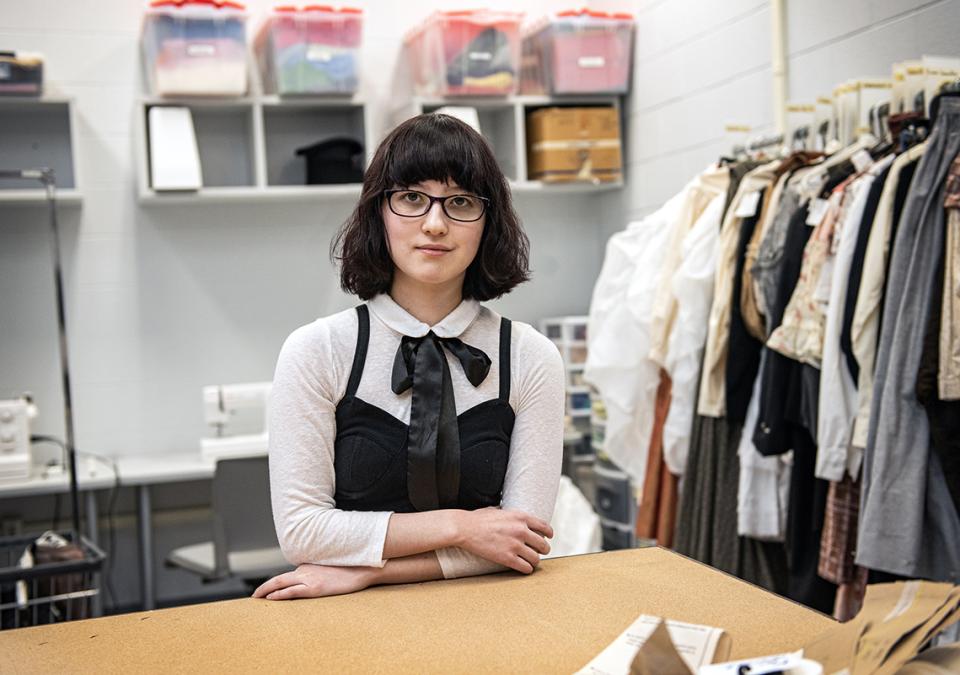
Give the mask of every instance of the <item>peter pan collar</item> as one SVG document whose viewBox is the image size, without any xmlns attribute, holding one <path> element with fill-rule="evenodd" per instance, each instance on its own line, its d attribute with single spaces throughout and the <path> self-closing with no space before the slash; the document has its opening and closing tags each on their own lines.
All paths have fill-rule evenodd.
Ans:
<svg viewBox="0 0 960 675">
<path fill-rule="evenodd" d="M 368 305 L 375 315 L 390 328 L 400 334 L 412 337 L 421 337 L 431 331 L 440 338 L 453 338 L 458 337 L 466 330 L 479 314 L 481 306 L 477 300 L 464 300 L 452 311 L 434 326 L 430 326 L 414 317 L 399 305 L 387 293 L 382 293 L 368 301 Z"/>
</svg>

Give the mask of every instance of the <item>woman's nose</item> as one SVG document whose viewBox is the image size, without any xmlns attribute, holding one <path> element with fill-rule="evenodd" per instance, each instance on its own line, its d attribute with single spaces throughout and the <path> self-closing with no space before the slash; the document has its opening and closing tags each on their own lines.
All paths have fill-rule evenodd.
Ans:
<svg viewBox="0 0 960 675">
<path fill-rule="evenodd" d="M 447 231 L 447 225 L 443 211 L 440 202 L 434 202 L 431 206 L 424 218 L 422 226 L 422 230 L 427 233 L 434 235 L 441 235 Z"/>
</svg>

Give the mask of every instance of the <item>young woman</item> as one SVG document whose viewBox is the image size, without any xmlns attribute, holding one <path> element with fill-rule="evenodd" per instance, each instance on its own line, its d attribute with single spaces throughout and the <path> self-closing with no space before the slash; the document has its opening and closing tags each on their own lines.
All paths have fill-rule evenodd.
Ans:
<svg viewBox="0 0 960 675">
<path fill-rule="evenodd" d="M 342 288 L 367 302 L 297 329 L 287 339 L 278 358 L 271 402 L 269 455 L 273 512 L 281 549 L 297 570 L 273 578 L 258 588 L 253 597 L 282 599 L 347 594 L 377 584 L 402 583 L 483 574 L 508 569 L 530 574 L 547 552 L 561 465 L 564 385 L 563 363 L 555 346 L 528 325 L 500 317 L 479 302 L 497 298 L 529 278 L 527 240 L 511 202 L 510 188 L 485 140 L 469 126 L 450 116 L 431 114 L 410 119 L 393 130 L 378 149 L 365 176 L 359 203 L 331 246 L 339 263 Z"/>
</svg>

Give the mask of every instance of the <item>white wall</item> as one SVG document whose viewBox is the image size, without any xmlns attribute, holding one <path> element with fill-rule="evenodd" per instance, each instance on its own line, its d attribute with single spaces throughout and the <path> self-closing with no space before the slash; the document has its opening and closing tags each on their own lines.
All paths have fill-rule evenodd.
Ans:
<svg viewBox="0 0 960 675">
<path fill-rule="evenodd" d="M 283 338 L 295 327 L 354 303 L 340 292 L 327 255 L 329 240 L 352 206 L 350 199 L 283 204 L 140 206 L 135 197 L 136 151 L 132 124 L 136 100 L 143 95 L 138 37 L 143 3 L 136 0 L 0 0 L 0 48 L 44 52 L 48 90 L 74 97 L 79 119 L 78 157 L 85 195 L 82 208 L 61 208 L 78 449 L 109 455 L 193 451 L 204 433 L 199 390 L 206 384 L 269 379 Z M 0 206 L 0 398 L 32 390 L 42 410 L 36 432 L 63 434 L 56 353 L 53 294 L 43 208 Z M 516 201 L 531 240 L 534 280 L 493 306 L 516 319 L 534 322 L 542 317 L 585 312 L 600 263 L 605 225 L 600 221 L 599 196 L 521 196 Z M 364 42 L 365 95 L 382 123 L 396 102 L 393 91 L 403 33 L 435 8 L 433 1 L 366 2 Z M 249 1 L 254 29 L 275 1 Z M 535 14 L 550 2 L 530 2 L 524 8 Z M 484 4 L 515 9 L 516 3 L 502 1 Z"/>
<path fill-rule="evenodd" d="M 723 128 L 729 123 L 750 125 L 759 134 L 773 131 L 770 4 L 765 0 L 635 0 L 632 8 L 638 23 L 632 96 L 628 102 L 628 191 L 605 200 L 604 222 L 621 224 L 655 210 L 697 172 L 731 149 L 731 140 Z M 960 24 L 960 0 L 786 0 L 789 100 L 812 102 L 818 94 L 829 94 L 837 83 L 856 76 L 887 76 L 893 62 L 929 54 L 960 55 L 957 28 Z"/>
</svg>

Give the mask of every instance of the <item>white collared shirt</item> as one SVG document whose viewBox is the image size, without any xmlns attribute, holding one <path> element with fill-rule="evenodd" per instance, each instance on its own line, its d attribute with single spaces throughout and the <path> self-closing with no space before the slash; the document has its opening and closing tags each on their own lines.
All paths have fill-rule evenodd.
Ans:
<svg viewBox="0 0 960 675">
<path fill-rule="evenodd" d="M 336 434 L 335 409 L 346 390 L 357 341 L 357 312 L 351 308 L 299 328 L 288 337 L 279 355 L 271 398 L 269 429 L 270 480 L 274 518 L 281 548 L 291 564 L 312 563 L 344 566 L 383 566 L 382 553 L 391 512 L 361 512 L 336 509 L 335 501 L 334 442 Z M 520 510 L 550 521 L 556 500 L 562 456 L 564 400 L 564 367 L 554 344 L 526 323 L 512 322 L 510 405 L 516 413 L 501 508 Z M 469 384 L 457 359 L 447 352 L 458 414 L 484 401 L 499 397 L 499 352 L 500 316 L 473 300 L 466 300 L 434 326 L 429 326 L 412 316 L 384 293 L 370 300 L 370 339 L 357 397 L 409 424 L 412 390 L 396 395 L 390 388 L 394 357 L 403 336 L 421 337 L 431 330 L 440 337 L 456 337 L 488 354 L 492 362 L 488 375 L 477 388 Z M 436 551 L 446 579 L 498 571 L 504 568 L 455 547 Z"/>
</svg>

